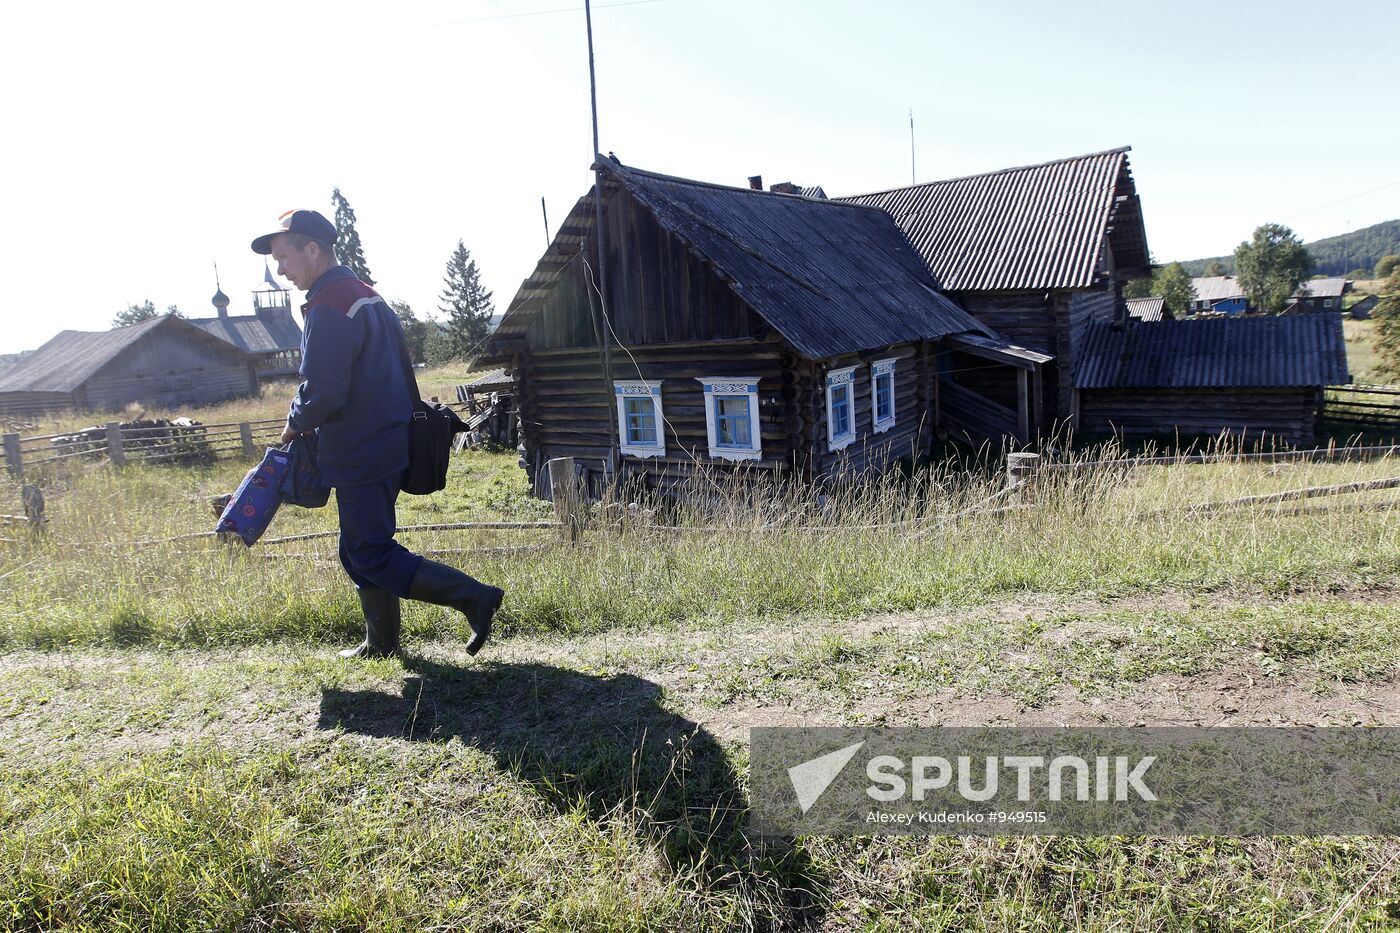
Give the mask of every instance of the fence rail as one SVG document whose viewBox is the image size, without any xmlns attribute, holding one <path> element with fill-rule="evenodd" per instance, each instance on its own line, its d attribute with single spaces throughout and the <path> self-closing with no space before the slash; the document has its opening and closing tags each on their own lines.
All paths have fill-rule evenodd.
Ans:
<svg viewBox="0 0 1400 933">
<path fill-rule="evenodd" d="M 77 460 L 104 461 L 119 466 L 132 462 L 166 463 L 183 461 L 204 463 L 227 459 L 257 459 L 267 447 L 279 442 L 285 419 L 277 418 L 228 423 L 174 423 L 162 425 L 109 423 L 66 433 L 24 436 L 17 433 L 3 434 L 3 455 L 6 471 L 14 480 L 23 480 L 25 469 Z M 460 413 L 468 407 L 465 403 L 455 402 L 448 405 Z"/>
<path fill-rule="evenodd" d="M 1345 426 L 1364 429 L 1400 431 L 1400 387 L 1377 385 L 1332 386 L 1325 390 L 1322 412 L 1322 421 Z"/>
</svg>

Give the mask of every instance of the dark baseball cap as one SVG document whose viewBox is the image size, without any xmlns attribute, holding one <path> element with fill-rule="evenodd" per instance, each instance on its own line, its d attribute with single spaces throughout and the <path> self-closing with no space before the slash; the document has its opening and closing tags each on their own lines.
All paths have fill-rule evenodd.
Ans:
<svg viewBox="0 0 1400 933">
<path fill-rule="evenodd" d="M 274 236 L 283 233 L 295 233 L 307 236 L 327 244 L 334 244 L 338 238 L 338 232 L 335 226 L 317 211 L 297 209 L 285 212 L 279 218 L 279 229 L 259 237 L 252 241 L 252 251 L 262 255 L 269 255 L 271 251 L 271 241 Z"/>
</svg>

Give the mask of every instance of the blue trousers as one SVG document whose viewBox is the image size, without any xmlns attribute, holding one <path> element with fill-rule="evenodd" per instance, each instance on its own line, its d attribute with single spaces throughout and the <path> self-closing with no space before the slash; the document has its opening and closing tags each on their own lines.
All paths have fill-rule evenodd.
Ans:
<svg viewBox="0 0 1400 933">
<path fill-rule="evenodd" d="M 358 589 L 384 589 L 402 598 L 407 597 L 411 582 L 422 560 L 394 540 L 396 525 L 395 504 L 399 491 L 399 476 L 393 476 L 374 483 L 335 487 L 340 529 L 339 556 L 344 569 Z"/>
</svg>

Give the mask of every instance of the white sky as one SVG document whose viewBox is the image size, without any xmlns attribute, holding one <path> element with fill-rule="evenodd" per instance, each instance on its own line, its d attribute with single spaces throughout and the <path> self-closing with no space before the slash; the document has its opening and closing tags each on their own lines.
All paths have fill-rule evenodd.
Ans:
<svg viewBox="0 0 1400 933">
<path fill-rule="evenodd" d="M 444 265 L 458 238 L 466 241 L 502 311 L 545 247 L 540 196 L 555 228 L 591 182 L 586 45 L 581 0 L 418 0 L 414 2 L 130 3 L 15 3 L 0 8 L 1 252 L 8 291 L 0 353 L 36 347 L 62 329 L 101 330 L 127 303 L 177 304 L 189 316 L 211 316 L 215 261 L 234 313 L 246 313 L 263 265 L 247 245 L 292 206 L 330 211 L 330 190 L 338 185 L 353 205 L 370 266 L 382 293 L 435 313 Z M 1389 77 L 1400 29 L 1400 4 L 1389 2 L 1302 3 L 932 2 L 729 0 L 600 0 L 594 11 L 602 148 L 640 168 L 738 185 L 753 173 L 849 195 L 910 182 L 908 110 L 915 111 L 918 180 L 953 177 L 1130 144 L 1151 247 L 1159 261 L 1226 253 L 1263 221 L 1283 221 L 1309 241 L 1400 216 L 1400 100 Z"/>
</svg>

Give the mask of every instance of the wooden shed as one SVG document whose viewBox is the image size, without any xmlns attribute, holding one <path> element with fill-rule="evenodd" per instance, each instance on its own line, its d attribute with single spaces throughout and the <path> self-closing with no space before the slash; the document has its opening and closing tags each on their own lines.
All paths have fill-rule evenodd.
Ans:
<svg viewBox="0 0 1400 933">
<path fill-rule="evenodd" d="M 580 199 L 533 273 L 517 293 L 478 362 L 506 367 L 515 381 L 523 463 L 541 492 L 542 464 L 557 456 L 577 457 L 595 489 L 617 477 L 639 476 L 660 487 L 687 476 L 699 466 L 744 467 L 818 483 L 840 473 L 882 469 L 898 457 L 922 454 L 940 430 L 975 438 L 1031 437 L 1046 355 L 1014 345 L 945 298 L 891 217 L 878 208 L 781 193 L 721 186 L 642 171 L 601 158 L 603 227 L 595 230 L 595 191 Z M 1018 391 L 1010 406 L 954 382 L 957 358 L 977 369 L 1004 369 Z M 600 280 L 596 254 L 601 240 L 607 274 Z"/>
<path fill-rule="evenodd" d="M 259 386 L 254 356 L 173 315 L 103 332 L 63 331 L 0 376 L 0 415 L 31 416 L 55 410 L 119 410 L 132 403 L 169 407 L 202 405 L 257 393 Z"/>
<path fill-rule="evenodd" d="M 1098 435 L 1115 435 L 1128 438 L 1213 437 L 1225 432 L 1252 441 L 1275 441 L 1294 446 L 1312 444 L 1324 386 L 1350 383 L 1340 316 L 1327 314 L 1285 317 L 1239 316 L 1147 323 L 1129 319 L 1123 326 L 1099 322 L 1091 324 L 1076 381 L 1083 432 Z"/>
<path fill-rule="evenodd" d="M 837 200 L 877 207 L 889 213 L 924 260 L 938 286 L 971 315 L 1006 339 L 1056 358 L 1047 368 L 1047 399 L 1037 427 L 1048 434 L 1059 423 L 1074 423 L 1074 372 L 1089 321 L 1121 319 L 1125 314 L 1121 288 L 1128 280 L 1150 275 L 1150 263 L 1140 203 L 1128 161 L 1129 146 L 1107 151 Z M 952 367 L 964 371 L 956 382 L 1008 404 L 1016 389 L 1003 372 L 975 369 L 968 357 L 956 357 Z"/>
</svg>

